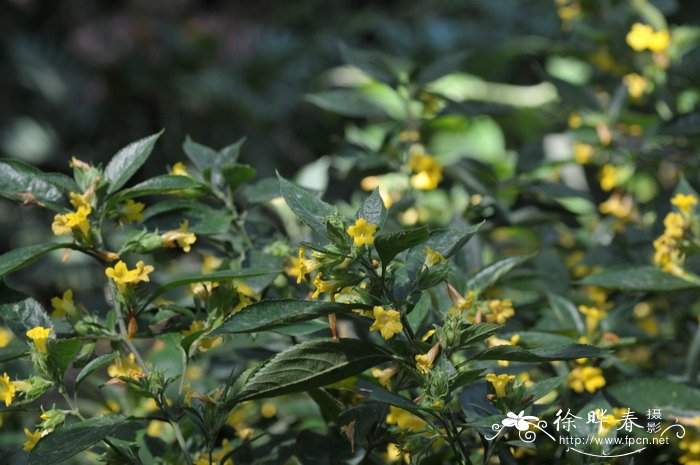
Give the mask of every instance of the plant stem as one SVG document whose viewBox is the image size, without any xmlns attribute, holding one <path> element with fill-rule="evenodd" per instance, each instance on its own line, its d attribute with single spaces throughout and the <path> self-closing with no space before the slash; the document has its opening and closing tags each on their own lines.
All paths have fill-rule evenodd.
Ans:
<svg viewBox="0 0 700 465">
<path fill-rule="evenodd" d="M 189 465 L 193 465 L 192 458 L 190 452 L 178 423 L 170 419 L 169 418 L 169 422 L 173 429 L 178 443 L 183 453 L 183 455 L 188 464 Z"/>
<path fill-rule="evenodd" d="M 700 371 L 700 326 L 696 330 L 690 346 L 686 360 L 686 370 L 685 374 L 687 379 L 692 383 L 697 383 L 698 372 Z"/>
</svg>

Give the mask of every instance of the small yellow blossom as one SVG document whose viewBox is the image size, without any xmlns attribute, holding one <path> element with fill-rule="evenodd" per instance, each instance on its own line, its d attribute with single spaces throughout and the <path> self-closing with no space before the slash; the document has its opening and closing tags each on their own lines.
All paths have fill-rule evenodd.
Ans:
<svg viewBox="0 0 700 465">
<path fill-rule="evenodd" d="M 460 314 L 465 312 L 471 309 L 474 303 L 476 296 L 475 292 L 470 289 L 464 297 L 449 283 L 447 283 L 448 294 L 454 306 L 450 311 L 453 314 Z"/>
<path fill-rule="evenodd" d="M 7 373 L 4 373 L 2 377 L 0 377 L 0 400 L 5 403 L 6 407 L 10 406 L 13 400 L 16 393 L 16 386 L 10 379 Z"/>
<path fill-rule="evenodd" d="M 569 374 L 567 378 L 568 386 L 576 392 L 581 394 L 585 391 L 592 393 L 606 385 L 606 382 L 601 369 L 596 367 L 586 366 L 582 367 L 580 366 L 573 369 Z"/>
<path fill-rule="evenodd" d="M 38 326 L 27 331 L 26 334 L 28 338 L 32 339 L 35 346 L 40 353 L 47 353 L 46 342 L 50 334 L 54 330 L 51 328 L 46 328 Z"/>
<path fill-rule="evenodd" d="M 610 164 L 605 164 L 602 168 L 600 175 L 600 184 L 601 188 L 605 191 L 609 191 L 618 185 L 618 171 L 615 166 Z"/>
<path fill-rule="evenodd" d="M 260 409 L 260 413 L 263 418 L 269 419 L 275 417 L 277 413 L 277 408 L 275 404 L 270 402 L 264 402 Z"/>
<path fill-rule="evenodd" d="M 52 230 L 53 234 L 58 236 L 79 232 L 85 237 L 87 237 L 89 233 L 89 224 L 88 217 L 91 213 L 90 207 L 80 206 L 75 212 L 71 212 L 64 214 L 58 214 L 54 216 L 54 220 L 52 224 Z"/>
<path fill-rule="evenodd" d="M 595 307 L 591 307 L 583 305 L 578 306 L 580 312 L 586 316 L 586 327 L 589 334 L 593 333 L 597 327 L 599 322 L 607 317 L 607 312 L 606 312 Z"/>
<path fill-rule="evenodd" d="M 374 235 L 377 229 L 377 224 L 368 223 L 365 218 L 359 218 L 355 223 L 347 228 L 348 235 L 351 236 L 356 247 L 361 247 L 365 245 L 372 245 L 374 242 Z"/>
<path fill-rule="evenodd" d="M 0 348 L 3 348 L 9 345 L 13 338 L 13 334 L 11 331 L 4 327 L 0 327 Z"/>
<path fill-rule="evenodd" d="M 685 214 L 690 214 L 695 206 L 699 203 L 697 197 L 691 194 L 687 194 L 677 193 L 671 200 L 671 204 L 678 207 L 681 212 Z"/>
<path fill-rule="evenodd" d="M 402 452 L 396 444 L 392 443 L 388 443 L 386 451 L 386 462 L 391 463 L 402 462 L 408 465 L 411 461 L 410 454 L 406 452 Z"/>
<path fill-rule="evenodd" d="M 640 52 L 648 49 L 653 52 L 663 52 L 670 46 L 670 34 L 668 30 L 654 31 L 652 27 L 648 25 L 639 23 L 635 23 L 627 35 L 626 38 L 628 45 L 636 51 Z"/>
<path fill-rule="evenodd" d="M 573 147 L 574 160 L 579 164 L 585 164 L 589 163 L 593 155 L 594 151 L 593 147 L 589 144 L 583 143 L 575 140 Z"/>
<path fill-rule="evenodd" d="M 670 43 L 670 33 L 666 30 L 658 31 L 653 33 L 649 39 L 648 43 L 648 47 L 650 51 L 655 52 L 664 52 L 669 47 Z"/>
<path fill-rule="evenodd" d="M 623 81 L 627 88 L 629 95 L 633 98 L 637 99 L 641 97 L 644 93 L 648 85 L 648 82 L 646 78 L 636 73 L 631 73 L 623 76 Z"/>
<path fill-rule="evenodd" d="M 402 331 L 403 327 L 400 318 L 400 313 L 394 309 L 386 310 L 380 306 L 375 306 L 373 310 L 374 322 L 370 327 L 370 331 L 379 330 L 383 339 L 391 339 L 396 334 Z"/>
<path fill-rule="evenodd" d="M 189 221 L 185 219 L 178 229 L 165 232 L 161 236 L 164 242 L 163 246 L 171 248 L 181 247 L 185 253 L 190 252 L 192 244 L 196 242 L 197 239 L 194 233 L 189 231 Z"/>
<path fill-rule="evenodd" d="M 28 452 L 32 450 L 36 445 L 42 436 L 42 430 L 36 430 L 32 433 L 28 428 L 24 427 L 24 433 L 27 437 L 27 441 L 23 445 L 23 450 Z"/>
<path fill-rule="evenodd" d="M 401 430 L 418 431 L 426 427 L 426 422 L 419 417 L 403 409 L 393 406 L 389 406 L 389 412 L 386 418 L 386 423 L 397 425 Z"/>
<path fill-rule="evenodd" d="M 143 374 L 143 368 L 135 361 L 135 354 L 129 352 L 128 356 L 120 356 L 116 358 L 113 364 L 109 365 L 107 371 L 109 376 L 113 378 L 123 377 L 132 378 L 140 378 Z"/>
<path fill-rule="evenodd" d="M 422 153 L 414 153 L 409 160 L 408 166 L 415 174 L 411 176 L 410 183 L 413 188 L 421 190 L 432 190 L 437 188 L 443 177 L 443 166 L 435 160 L 432 156 Z"/>
<path fill-rule="evenodd" d="M 447 260 L 440 252 L 436 251 L 429 247 L 425 248 L 426 253 L 425 266 L 429 268 L 438 264 L 442 262 L 446 262 Z"/>
<path fill-rule="evenodd" d="M 393 365 L 385 369 L 373 368 L 371 371 L 371 375 L 377 379 L 380 385 L 388 389 L 390 388 L 391 384 L 391 379 L 398 371 L 398 366 Z"/>
<path fill-rule="evenodd" d="M 200 352 L 204 352 L 222 345 L 223 339 L 220 335 L 216 337 L 204 337 L 200 339 L 199 343 L 198 348 Z M 198 321 L 196 320 L 191 323 L 188 330 L 185 330 L 181 333 L 186 337 L 192 334 L 197 332 L 206 330 L 206 324 L 202 321 Z"/>
<path fill-rule="evenodd" d="M 337 281 L 331 280 L 324 281 L 322 273 L 319 272 L 314 278 L 313 283 L 316 289 L 311 297 L 315 299 L 319 297 L 321 293 L 325 292 L 329 292 L 332 296 L 337 286 Z"/>
<path fill-rule="evenodd" d="M 51 304 L 54 309 L 52 313 L 52 317 L 64 317 L 67 315 L 73 317 L 77 315 L 77 310 L 74 303 L 73 298 L 73 293 L 72 289 L 68 289 L 64 292 L 62 297 L 53 297 L 51 300 Z"/>
<path fill-rule="evenodd" d="M 142 212 L 146 205 L 140 202 L 136 202 L 132 199 L 128 199 L 127 202 L 121 205 L 118 210 L 119 215 L 119 219 L 122 223 L 139 222 L 143 220 L 143 216 Z"/>
<path fill-rule="evenodd" d="M 669 237 L 675 239 L 683 239 L 687 225 L 683 215 L 679 213 L 671 212 L 665 217 L 664 222 L 665 229 L 664 234 Z"/>
<path fill-rule="evenodd" d="M 296 283 L 299 284 L 306 281 L 306 276 L 310 273 L 316 270 L 319 266 L 319 261 L 305 258 L 304 248 L 299 247 L 297 257 L 289 257 L 287 266 L 285 268 L 285 272 L 291 277 L 297 277 Z"/>
<path fill-rule="evenodd" d="M 185 166 L 182 162 L 178 162 L 173 165 L 173 166 L 169 174 L 173 176 L 189 176 L 189 175 Z"/>
<path fill-rule="evenodd" d="M 577 113 L 573 112 L 575 113 L 572 113 L 568 116 L 567 123 L 570 128 L 575 129 L 580 128 L 582 124 L 582 120 L 581 116 Z"/>
<path fill-rule="evenodd" d="M 630 221 L 634 211 L 634 201 L 632 196 L 628 195 L 623 195 L 615 191 L 608 200 L 599 205 L 599 211 L 603 214 L 611 215 L 625 222 Z"/>
<path fill-rule="evenodd" d="M 497 397 L 504 397 L 507 395 L 506 390 L 507 386 L 516 379 L 514 375 L 510 375 L 506 374 L 496 375 L 493 373 L 488 373 L 485 378 L 487 382 L 491 383 L 495 391 Z"/>
<path fill-rule="evenodd" d="M 502 300 L 492 300 L 487 303 L 487 307 L 490 311 L 485 317 L 488 322 L 495 322 L 498 324 L 503 325 L 508 318 L 512 317 L 515 313 L 510 299 L 506 299 Z"/>
<path fill-rule="evenodd" d="M 69 192 L 70 203 L 74 208 L 79 209 L 81 206 L 91 211 L 91 203 L 94 196 L 94 189 L 88 189 L 84 194 L 78 194 L 73 192 Z"/>
<path fill-rule="evenodd" d="M 433 361 L 429 358 L 428 354 L 415 355 L 416 366 L 417 370 L 423 375 L 427 375 L 432 367 Z"/>
<path fill-rule="evenodd" d="M 123 292 L 129 284 L 136 284 L 140 282 L 149 282 L 149 274 L 154 271 L 154 267 L 150 265 L 145 265 L 143 261 L 139 261 L 136 265 L 136 268 L 129 270 L 125 262 L 120 260 L 114 267 L 110 267 L 105 270 L 105 275 L 113 280 L 117 285 L 120 292 Z"/>
</svg>

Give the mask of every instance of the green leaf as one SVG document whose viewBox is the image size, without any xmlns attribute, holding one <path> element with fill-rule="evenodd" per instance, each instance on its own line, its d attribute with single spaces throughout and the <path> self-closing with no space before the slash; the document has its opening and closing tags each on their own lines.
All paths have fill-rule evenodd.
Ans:
<svg viewBox="0 0 700 465">
<path fill-rule="evenodd" d="M 283 178 L 278 175 L 280 186 L 280 193 L 289 207 L 297 216 L 304 223 L 323 236 L 328 236 L 325 225 L 326 219 L 337 211 L 335 208 L 319 199 L 304 189 Z"/>
<path fill-rule="evenodd" d="M 183 150 L 188 158 L 195 164 L 199 170 L 203 172 L 213 167 L 219 154 L 217 151 L 209 147 L 194 141 L 188 135 L 183 145 Z"/>
<path fill-rule="evenodd" d="M 20 340 L 29 341 L 25 332 L 39 325 L 45 328 L 54 328 L 50 319 L 39 302 L 20 292 L 8 287 L 3 283 L 0 283 L 0 316 L 5 323 Z"/>
<path fill-rule="evenodd" d="M 340 339 L 336 341 L 329 339 L 318 339 L 300 343 L 272 357 L 250 378 L 236 397 L 236 401 L 264 398 L 305 391 L 309 389 L 328 385 L 358 374 L 368 369 L 391 359 L 391 356 L 379 347 L 370 343 L 352 339 Z"/>
<path fill-rule="evenodd" d="M 492 335 L 500 329 L 500 325 L 488 323 L 476 323 L 468 326 L 461 332 L 460 337 L 459 347 L 464 347 L 483 341 Z"/>
<path fill-rule="evenodd" d="M 585 358 L 596 357 L 610 353 L 611 351 L 588 345 L 580 344 L 569 344 L 567 345 L 529 349 L 518 346 L 512 346 L 506 345 L 493 347 L 476 354 L 473 358 L 479 360 L 499 360 L 525 362 L 539 362 L 561 360 L 572 360 L 580 358 Z"/>
<path fill-rule="evenodd" d="M 110 199 L 110 204 L 122 202 L 131 198 L 153 195 L 170 194 L 176 191 L 188 189 L 204 189 L 203 185 L 190 177 L 184 176 L 162 175 L 147 180 L 132 187 L 118 192 L 115 196 Z"/>
<path fill-rule="evenodd" d="M 528 388 L 526 392 L 526 396 L 531 396 L 529 402 L 533 403 L 540 399 L 559 386 L 563 382 L 564 378 L 562 377 L 555 377 L 553 378 L 545 379 Z"/>
<path fill-rule="evenodd" d="M 445 229 L 432 231 L 426 245 L 446 258 L 450 258 L 457 252 L 476 234 L 483 223 L 458 229 Z"/>
<path fill-rule="evenodd" d="M 398 254 L 406 250 L 424 242 L 429 238 L 429 232 L 427 226 L 379 235 L 376 235 L 374 245 L 382 262 L 382 266 L 387 266 Z"/>
<path fill-rule="evenodd" d="M 144 308 L 155 299 L 162 294 L 168 291 L 186 285 L 201 282 L 219 282 L 277 273 L 280 270 L 268 270 L 248 268 L 250 269 L 228 270 L 224 270 L 207 274 L 193 274 L 180 277 L 161 286 L 149 296 L 141 307 Z"/>
<path fill-rule="evenodd" d="M 323 415 L 328 421 L 337 422 L 338 417 L 343 410 L 345 410 L 345 406 L 342 402 L 332 395 L 326 390 L 322 388 L 315 388 L 307 391 L 312 400 L 317 404 Z"/>
<path fill-rule="evenodd" d="M 593 285 L 608 289 L 616 289 L 626 291 L 673 291 L 697 288 L 700 284 L 691 282 L 662 271 L 652 266 L 624 266 L 609 269 L 596 274 L 585 277 L 580 283 L 587 285 Z"/>
<path fill-rule="evenodd" d="M 87 377 L 102 367 L 108 364 L 118 356 L 118 352 L 113 352 L 98 357 L 89 362 L 80 372 L 76 378 L 75 385 L 76 389 Z"/>
<path fill-rule="evenodd" d="M 585 331 L 585 325 L 579 311 L 573 303 L 561 296 L 552 293 L 548 293 L 548 299 L 550 307 L 563 329 L 575 329 L 578 333 L 583 334 Z"/>
<path fill-rule="evenodd" d="M 59 428 L 40 439 L 29 455 L 28 465 L 54 465 L 64 461 L 97 443 L 114 432 L 127 419 L 122 415 L 108 415 L 82 421 Z"/>
<path fill-rule="evenodd" d="M 390 391 L 380 386 L 373 385 L 369 388 L 363 388 L 359 390 L 360 394 L 363 394 L 368 401 L 380 402 L 391 405 L 416 414 L 422 415 L 422 412 L 419 406 L 408 399 L 400 395 Z"/>
<path fill-rule="evenodd" d="M 234 191 L 241 185 L 251 180 L 256 176 L 257 172 L 254 168 L 246 164 L 234 164 L 236 165 L 226 166 L 222 168 L 222 175 L 226 183 L 231 190 Z"/>
<path fill-rule="evenodd" d="M 355 216 L 356 219 L 362 218 L 366 219 L 368 223 L 378 225 L 378 230 L 381 230 L 385 223 L 387 218 L 387 211 L 385 207 L 378 188 L 377 188 L 367 197 L 363 201 Z"/>
<path fill-rule="evenodd" d="M 629 408 L 637 412 L 644 412 L 648 409 L 661 409 L 665 419 L 671 416 L 688 417 L 695 417 L 700 416 L 700 389 L 663 379 L 653 378 L 646 378 L 620 382 L 608 388 L 607 392 L 617 400 L 622 407 Z"/>
<path fill-rule="evenodd" d="M 0 278 L 29 265 L 50 252 L 57 249 L 64 248 L 74 248 L 74 245 L 70 243 L 44 243 L 25 247 L 12 250 L 0 256 Z"/>
<path fill-rule="evenodd" d="M 410 64 L 399 58 L 374 51 L 356 49 L 341 43 L 341 53 L 345 61 L 361 70 L 380 81 L 389 84 L 396 84 L 402 76 L 407 74 L 411 68 Z"/>
<path fill-rule="evenodd" d="M 305 95 L 305 99 L 311 103 L 325 110 L 345 116 L 354 117 L 376 117 L 385 116 L 385 111 L 367 96 L 362 93 L 359 89 L 333 89 Z"/>
<path fill-rule="evenodd" d="M 111 194 L 118 190 L 134 175 L 147 159 L 151 153 L 157 140 L 163 132 L 163 129 L 158 133 L 133 142 L 120 150 L 110 161 L 106 167 L 104 172 L 105 180 L 110 184 L 106 193 Z"/>
<path fill-rule="evenodd" d="M 311 320 L 334 313 L 350 313 L 353 309 L 363 307 L 358 305 L 330 302 L 285 299 L 283 300 L 266 300 L 246 306 L 237 313 L 230 316 L 223 322 L 221 326 L 212 331 L 210 335 L 245 333 L 263 331 L 283 327 L 298 322 Z"/>
<path fill-rule="evenodd" d="M 61 188 L 49 174 L 45 173 L 33 166 L 17 160 L 8 159 L 0 160 L 0 195 L 4 196 L 13 200 L 25 200 L 16 195 L 20 193 L 28 193 L 34 195 L 39 202 L 46 204 L 54 210 L 58 211 L 64 209 L 56 204 L 65 202 L 65 198 Z"/>
<path fill-rule="evenodd" d="M 60 378 L 75 358 L 81 347 L 81 342 L 75 338 L 71 338 L 67 339 L 55 339 L 47 341 L 47 349 L 49 365 Z"/>
<path fill-rule="evenodd" d="M 477 294 L 491 287 L 499 281 L 499 280 L 513 269 L 531 258 L 530 254 L 525 256 L 515 256 L 506 258 L 498 261 L 488 266 L 480 271 L 468 281 L 468 289 L 475 291 Z"/>
</svg>

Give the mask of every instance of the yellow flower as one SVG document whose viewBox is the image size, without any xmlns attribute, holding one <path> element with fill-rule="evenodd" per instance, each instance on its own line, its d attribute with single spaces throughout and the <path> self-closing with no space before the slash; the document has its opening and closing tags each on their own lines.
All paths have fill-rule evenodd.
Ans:
<svg viewBox="0 0 700 465">
<path fill-rule="evenodd" d="M 600 176 L 600 184 L 601 188 L 605 191 L 609 191 L 618 185 L 618 178 L 617 168 L 611 164 L 607 164 L 602 167 L 602 170 Z"/>
<path fill-rule="evenodd" d="M 10 379 L 7 373 L 4 373 L 2 377 L 0 377 L 0 400 L 4 401 L 6 408 L 10 406 L 13 400 L 16 393 L 16 387 L 14 383 L 10 381 Z"/>
<path fill-rule="evenodd" d="M 580 367 L 580 366 L 573 369 L 569 374 L 567 378 L 567 382 L 569 387 L 578 393 L 582 393 L 586 391 L 593 393 L 607 384 L 600 368 L 588 366 Z"/>
<path fill-rule="evenodd" d="M 576 112 L 572 113 L 568 116 L 567 123 L 570 128 L 575 129 L 581 127 L 582 123 L 582 119 L 580 115 Z"/>
<path fill-rule="evenodd" d="M 675 239 L 682 239 L 685 233 L 686 222 L 682 214 L 673 212 L 671 212 L 665 217 L 664 222 L 665 229 L 664 234 L 669 237 Z"/>
<path fill-rule="evenodd" d="M 627 195 L 623 196 L 616 192 L 615 191 L 608 200 L 599 205 L 599 211 L 603 214 L 607 214 L 612 215 L 619 219 L 627 221 L 629 220 L 634 210 L 634 201 L 631 195 Z"/>
<path fill-rule="evenodd" d="M 501 325 L 505 324 L 506 320 L 514 315 L 514 310 L 512 306 L 512 301 L 508 298 L 503 300 L 492 300 L 488 302 L 487 306 L 490 311 L 490 313 L 485 316 L 488 322 L 495 322 Z"/>
<path fill-rule="evenodd" d="M 627 34 L 626 39 L 627 44 L 636 51 L 640 52 L 646 49 L 653 34 L 653 28 L 648 25 L 640 23 L 635 23 Z"/>
<path fill-rule="evenodd" d="M 191 249 L 191 245 L 196 242 L 196 236 L 188 230 L 189 224 L 188 220 L 185 220 L 177 230 L 168 231 L 162 234 L 161 237 L 164 241 L 164 247 L 174 248 L 178 246 L 182 248 L 184 252 L 188 253 Z"/>
<path fill-rule="evenodd" d="M 42 430 L 36 430 L 32 433 L 28 428 L 24 427 L 24 433 L 27 437 L 27 441 L 23 445 L 23 450 L 28 452 L 32 450 L 36 446 L 37 442 L 41 439 L 42 435 Z"/>
<path fill-rule="evenodd" d="M 476 296 L 474 291 L 469 290 L 464 298 L 450 283 L 447 283 L 448 294 L 454 306 L 450 311 L 452 313 L 462 313 L 466 311 L 470 310 L 473 305 Z"/>
<path fill-rule="evenodd" d="M 648 48 L 653 52 L 663 52 L 669 47 L 670 43 L 670 33 L 666 30 L 658 31 L 653 33 L 649 39 L 648 44 Z"/>
<path fill-rule="evenodd" d="M 386 451 L 386 459 L 388 463 L 393 463 L 401 461 L 408 465 L 411 461 L 410 454 L 406 452 L 402 452 L 396 444 L 392 443 L 388 443 Z"/>
<path fill-rule="evenodd" d="M 268 419 L 272 418 L 276 415 L 277 411 L 277 408 L 275 404 L 270 402 L 264 402 L 260 409 L 260 413 L 262 417 Z"/>
<path fill-rule="evenodd" d="M 52 233 L 57 236 L 70 234 L 72 232 L 80 232 L 85 237 L 87 237 L 89 233 L 89 224 L 88 217 L 91 213 L 90 207 L 80 206 L 77 211 L 64 214 L 58 214 L 54 216 L 54 220 L 52 224 Z"/>
<path fill-rule="evenodd" d="M 46 342 L 50 334 L 54 330 L 51 328 L 46 328 L 38 326 L 27 331 L 26 334 L 28 338 L 32 339 L 35 346 L 40 353 L 47 353 Z"/>
<path fill-rule="evenodd" d="M 106 276 L 112 279 L 117 285 L 120 292 L 123 292 L 129 284 L 136 284 L 140 282 L 149 282 L 149 275 L 154 269 L 154 267 L 150 265 L 145 265 L 143 261 L 138 262 L 135 269 L 129 270 L 126 264 L 120 260 L 114 267 L 110 267 L 105 270 Z"/>
<path fill-rule="evenodd" d="M 504 397 L 507 395 L 506 390 L 508 384 L 515 381 L 515 376 L 506 374 L 496 375 L 493 373 L 488 373 L 485 378 L 487 382 L 491 383 L 495 391 L 497 397 Z"/>
<path fill-rule="evenodd" d="M 627 35 L 626 38 L 628 45 L 636 51 L 640 52 L 648 49 L 653 52 L 663 52 L 670 46 L 670 34 L 668 30 L 654 31 L 651 26 L 639 23 L 635 23 Z"/>
<path fill-rule="evenodd" d="M 371 375 L 376 378 L 381 385 L 386 388 L 389 389 L 391 385 L 391 379 L 398 371 L 398 366 L 393 365 L 385 369 L 373 368 L 371 371 Z"/>
<path fill-rule="evenodd" d="M 91 211 L 91 204 L 94 194 L 94 189 L 88 189 L 84 194 L 78 194 L 73 192 L 69 192 L 70 202 L 73 207 L 77 209 L 84 207 Z"/>
<path fill-rule="evenodd" d="M 223 337 L 219 336 L 217 337 L 204 337 L 200 339 L 198 348 L 200 352 L 205 352 L 213 348 L 215 348 L 221 345 L 223 341 Z M 202 331 L 207 329 L 205 323 L 201 321 L 193 321 L 190 325 L 188 330 L 184 330 L 182 333 L 185 337 L 196 332 Z"/>
<path fill-rule="evenodd" d="M 123 377 L 130 378 L 140 378 L 143 374 L 143 368 L 135 361 L 135 354 L 129 352 L 129 356 L 120 356 L 116 358 L 113 364 L 109 365 L 107 371 L 109 376 L 113 378 Z"/>
<path fill-rule="evenodd" d="M 379 330 L 383 339 L 391 339 L 396 334 L 402 331 L 403 327 L 400 318 L 400 313 L 394 309 L 386 310 L 380 306 L 374 306 L 373 310 L 374 322 L 370 327 L 370 331 Z"/>
<path fill-rule="evenodd" d="M 396 424 L 400 429 L 414 431 L 418 431 L 422 429 L 426 426 L 426 422 L 419 417 L 407 411 L 397 407 L 389 406 L 389 412 L 386 418 L 386 423 L 391 424 Z"/>
<path fill-rule="evenodd" d="M 648 84 L 648 82 L 646 78 L 636 73 L 631 73 L 624 76 L 623 81 L 627 88 L 628 93 L 631 97 L 636 99 L 641 97 L 646 89 Z"/>
<path fill-rule="evenodd" d="M 51 299 L 51 303 L 54 310 L 52 313 L 52 317 L 63 317 L 67 315 L 73 317 L 77 315 L 77 310 L 74 304 L 73 299 L 73 293 L 72 289 L 67 289 L 64 293 L 62 297 L 54 297 Z"/>
<path fill-rule="evenodd" d="M 0 327 L 0 348 L 2 348 L 6 347 L 10 343 L 13 338 L 13 334 L 11 331 L 4 327 Z"/>
<path fill-rule="evenodd" d="M 671 200 L 671 204 L 678 207 L 682 213 L 686 214 L 690 214 L 692 211 L 694 206 L 698 205 L 698 199 L 694 195 L 690 194 L 686 194 L 678 193 Z"/>
<path fill-rule="evenodd" d="M 289 257 L 287 266 L 285 267 L 285 271 L 289 276 L 297 278 L 296 282 L 299 284 L 306 281 L 306 276 L 310 273 L 317 269 L 319 265 L 318 261 L 305 258 L 304 249 L 299 246 L 297 257 Z"/>
<path fill-rule="evenodd" d="M 322 280 L 323 275 L 319 272 L 314 278 L 313 283 L 316 289 L 311 297 L 315 299 L 319 297 L 321 293 L 326 292 L 333 294 L 337 286 L 337 281 L 333 280 L 329 280 L 325 281 Z"/>
<path fill-rule="evenodd" d="M 597 409 L 595 411 L 595 417 L 599 423 L 598 429 L 597 436 L 601 437 L 606 436 L 611 429 L 618 424 L 618 419 L 612 414 L 606 414 L 605 410 Z"/>
<path fill-rule="evenodd" d="M 425 248 L 426 253 L 425 266 L 429 268 L 437 264 L 442 262 L 446 262 L 448 260 L 439 252 L 435 251 L 429 247 Z"/>
<path fill-rule="evenodd" d="M 583 305 L 578 306 L 578 310 L 586 316 L 586 324 L 587 330 L 589 334 L 594 332 L 599 322 L 607 317 L 607 312 L 606 312 L 595 307 L 591 307 Z"/>
<path fill-rule="evenodd" d="M 178 162 L 173 165 L 173 166 L 169 174 L 175 176 L 189 176 L 185 166 L 182 162 Z"/>
<path fill-rule="evenodd" d="M 422 153 L 414 153 L 409 160 L 408 166 L 415 174 L 411 176 L 410 183 L 413 188 L 421 190 L 433 190 L 437 187 L 443 178 L 443 166 L 435 160 L 432 156 Z"/>
<path fill-rule="evenodd" d="M 433 363 L 428 354 L 424 354 L 415 356 L 416 366 L 417 370 L 423 375 L 427 375 L 432 367 Z"/>
<path fill-rule="evenodd" d="M 372 245 L 374 242 L 374 235 L 377 229 L 377 224 L 368 223 L 365 218 L 359 218 L 355 223 L 347 228 L 347 233 L 353 238 L 354 246 L 359 247 L 366 245 Z"/>
<path fill-rule="evenodd" d="M 589 163 L 593 155 L 594 150 L 591 145 L 576 141 L 573 146 L 573 152 L 575 161 L 580 164 L 585 164 Z"/>
<path fill-rule="evenodd" d="M 120 206 L 119 211 L 119 218 L 122 223 L 138 222 L 144 219 L 142 212 L 146 205 L 140 202 L 136 202 L 132 199 L 129 199 L 127 202 Z"/>
</svg>

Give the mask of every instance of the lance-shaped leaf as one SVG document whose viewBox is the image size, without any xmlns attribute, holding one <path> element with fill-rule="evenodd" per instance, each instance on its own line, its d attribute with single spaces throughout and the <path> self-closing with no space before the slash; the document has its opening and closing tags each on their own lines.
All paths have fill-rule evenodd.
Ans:
<svg viewBox="0 0 700 465">
<path fill-rule="evenodd" d="M 60 175 L 44 173 L 40 170 L 33 166 L 18 160 L 4 159 L 0 161 L 0 195 L 7 197 L 14 200 L 25 200 L 17 194 L 25 193 L 33 195 L 38 201 L 55 210 L 63 210 L 58 204 L 63 203 L 66 198 L 63 193 L 61 187 L 56 181 L 60 181 Z"/>
<path fill-rule="evenodd" d="M 674 275 L 664 272 L 657 268 L 650 266 L 626 266 L 613 268 L 584 278 L 581 282 L 582 284 L 593 285 L 608 289 L 616 289 L 626 291 L 673 291 L 696 288 L 700 287 L 700 283 L 685 280 Z"/>
<path fill-rule="evenodd" d="M 115 358 L 119 355 L 118 352 L 112 352 L 98 357 L 92 360 L 86 365 L 82 369 L 76 378 L 75 384 L 76 388 L 85 380 L 88 376 L 109 363 Z"/>
<path fill-rule="evenodd" d="M 387 218 L 387 211 L 382 198 L 377 187 L 368 197 L 366 197 L 363 201 L 355 216 L 357 219 L 362 218 L 366 219 L 368 223 L 378 225 L 378 230 L 381 230 Z"/>
<path fill-rule="evenodd" d="M 525 362 L 539 362 L 561 360 L 571 360 L 581 358 L 598 357 L 610 353 L 611 351 L 588 345 L 582 344 L 569 344 L 567 345 L 528 349 L 518 346 L 496 346 L 483 351 L 475 355 L 472 359 L 483 360 L 499 360 Z"/>
<path fill-rule="evenodd" d="M 73 248 L 77 247 L 70 243 L 47 243 L 29 246 L 12 250 L 0 256 L 0 279 L 6 275 L 29 265 L 43 256 L 54 250 L 61 248 Z"/>
<path fill-rule="evenodd" d="M 82 421 L 65 426 L 59 428 L 40 439 L 29 456 L 28 465 L 54 465 L 62 462 L 92 446 L 114 432 L 118 427 L 126 421 L 126 417 L 122 415 L 108 415 Z"/>
<path fill-rule="evenodd" d="M 650 409 L 661 409 L 664 419 L 672 416 L 687 417 L 700 417 L 700 389 L 668 380 L 662 379 L 652 379 L 646 378 L 620 382 L 606 389 L 622 406 L 638 412 L 644 412 Z"/>
<path fill-rule="evenodd" d="M 122 187 L 136 172 L 145 162 L 151 153 L 157 140 L 163 132 L 162 130 L 158 133 L 133 142 L 120 150 L 110 161 L 106 167 L 104 173 L 105 178 L 109 183 L 107 194 L 114 193 Z"/>
<path fill-rule="evenodd" d="M 329 339 L 318 339 L 301 343 L 276 355 L 270 359 L 250 377 L 235 399 L 237 401 L 272 397 L 325 386 L 358 374 L 368 369 L 391 359 L 391 355 L 372 343 L 351 339 L 340 339 L 336 341 Z"/>
<path fill-rule="evenodd" d="M 498 261 L 488 266 L 480 271 L 468 281 L 468 288 L 478 293 L 489 288 L 498 282 L 499 280 L 513 269 L 528 260 L 532 256 L 528 255 L 526 256 L 515 256 L 506 258 Z"/>
<path fill-rule="evenodd" d="M 301 221 L 317 232 L 327 237 L 328 235 L 325 224 L 327 218 L 336 212 L 335 208 L 329 204 L 324 202 L 304 189 L 285 179 L 278 175 L 280 186 L 280 193 L 289 207 L 297 216 Z"/>
<path fill-rule="evenodd" d="M 279 270 L 260 269 L 248 268 L 249 269 L 231 270 L 225 270 L 207 274 L 194 274 L 182 276 L 161 286 L 152 293 L 139 308 L 144 308 L 155 299 L 162 294 L 168 291 L 186 285 L 201 282 L 216 282 L 227 281 L 270 274 L 278 273 Z"/>
<path fill-rule="evenodd" d="M 121 191 L 114 195 L 109 201 L 110 206 L 127 200 L 131 198 L 153 195 L 158 195 L 167 194 L 186 189 L 204 189 L 203 185 L 190 177 L 184 176 L 161 175 L 147 180 L 132 187 Z"/>
<path fill-rule="evenodd" d="M 268 300 L 251 304 L 243 308 L 239 312 L 228 317 L 221 325 L 209 334 L 211 335 L 245 333 L 268 330 L 283 327 L 295 323 L 311 320 L 334 313 L 348 313 L 357 308 L 362 308 L 363 305 L 329 302 L 285 299 L 281 300 Z"/>
<path fill-rule="evenodd" d="M 426 241 L 429 236 L 429 232 L 426 226 L 422 227 L 384 234 L 376 236 L 374 245 L 379 255 L 384 267 L 400 253 Z"/>
<path fill-rule="evenodd" d="M 0 283 L 0 317 L 18 338 L 27 341 L 26 331 L 35 327 L 40 326 L 46 328 L 53 328 L 52 322 L 40 303 L 34 299 L 20 292 L 7 287 L 4 283 Z"/>
</svg>

